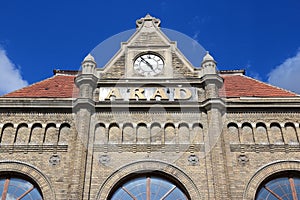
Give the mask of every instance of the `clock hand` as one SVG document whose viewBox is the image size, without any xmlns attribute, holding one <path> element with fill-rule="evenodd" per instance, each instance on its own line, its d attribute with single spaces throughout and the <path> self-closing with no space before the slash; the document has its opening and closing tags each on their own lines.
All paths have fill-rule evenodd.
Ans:
<svg viewBox="0 0 300 200">
<path fill-rule="evenodd" d="M 147 61 L 143 58 L 141 56 L 141 59 L 144 63 L 150 67 L 152 71 L 154 71 L 153 66 Z"/>
</svg>

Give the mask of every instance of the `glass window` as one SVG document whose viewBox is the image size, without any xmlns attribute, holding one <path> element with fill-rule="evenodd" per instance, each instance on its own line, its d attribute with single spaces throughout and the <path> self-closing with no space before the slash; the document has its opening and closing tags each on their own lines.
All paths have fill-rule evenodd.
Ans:
<svg viewBox="0 0 300 200">
<path fill-rule="evenodd" d="M 0 182 L 1 200 L 28 200 L 42 200 L 42 198 L 41 194 L 36 186 L 30 182 L 26 180 L 20 178 L 10 177 L 2 177 L 1 179 L 0 177 Z"/>
<path fill-rule="evenodd" d="M 300 199 L 300 178 L 295 176 L 286 176 L 278 177 L 278 176 L 275 178 L 270 180 L 265 183 L 263 183 L 258 192 L 256 198 L 256 200 L 294 200 Z"/>
<path fill-rule="evenodd" d="M 188 199 L 181 189 L 171 182 L 167 180 L 157 177 L 138 177 L 126 182 L 117 189 L 112 196 L 111 200 L 188 200 Z"/>
</svg>

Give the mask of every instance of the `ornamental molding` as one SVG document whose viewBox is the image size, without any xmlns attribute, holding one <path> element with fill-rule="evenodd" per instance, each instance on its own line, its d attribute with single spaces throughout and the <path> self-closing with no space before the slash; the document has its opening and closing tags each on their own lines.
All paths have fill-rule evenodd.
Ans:
<svg viewBox="0 0 300 200">
<path fill-rule="evenodd" d="M 24 145 L 20 144 L 9 145 L 1 144 L 0 150 L 0 154 L 3 153 L 9 153 L 11 154 L 16 153 L 20 153 L 37 152 L 41 153 L 48 152 L 68 152 L 68 145 L 60 145 L 52 144 L 46 145 L 42 144 L 40 145 L 28 144 Z"/>
<path fill-rule="evenodd" d="M 0 112 L 0 116 L 11 117 L 17 117 L 32 116 L 47 117 L 56 116 L 54 117 L 61 116 L 65 116 L 72 117 L 73 113 L 71 112 L 31 112 L 33 111 L 27 112 L 21 112 L 15 111 L 17 112 L 10 111 L 8 112 Z"/>
<path fill-rule="evenodd" d="M 199 114 L 204 114 L 204 112 L 197 112 L 198 110 L 194 112 L 172 112 L 168 111 L 162 112 L 153 112 L 149 113 L 149 112 L 136 111 L 132 111 L 127 110 L 122 112 L 122 111 L 104 112 L 98 112 L 94 114 L 98 117 L 107 116 L 124 115 L 151 115 L 164 114 L 181 115 L 179 116 L 185 115 L 193 117 L 195 116 L 199 117 Z"/>
<path fill-rule="evenodd" d="M 93 148 L 94 152 L 102 152 L 106 153 L 111 152 L 116 152 L 120 153 L 125 152 L 131 152 L 135 153 L 140 152 L 150 152 L 148 153 L 155 152 L 160 152 L 165 153 L 169 152 L 173 153 L 190 152 L 205 152 L 205 147 L 203 143 L 201 144 L 153 144 L 149 144 L 143 143 L 145 144 L 128 143 L 130 144 L 94 144 Z"/>
<path fill-rule="evenodd" d="M 288 115 L 293 116 L 300 116 L 300 112 L 296 111 L 289 111 L 291 110 L 284 112 L 276 112 L 272 111 L 268 112 L 262 111 L 250 111 L 233 112 L 229 110 L 227 110 L 227 113 L 228 117 L 232 117 L 235 118 L 239 117 L 252 116 L 252 115 L 257 116 L 269 116 L 271 117 L 276 116 L 280 116 L 284 115 L 284 116 Z"/>
<path fill-rule="evenodd" d="M 291 144 L 285 144 L 281 143 L 283 144 L 230 144 L 230 151 L 233 152 L 257 152 L 255 153 L 264 152 L 268 152 L 272 153 L 277 152 L 283 152 L 287 153 L 292 152 L 300 152 L 300 148 L 299 143 Z"/>
<path fill-rule="evenodd" d="M 41 108 L 45 108 L 45 107 L 49 108 L 58 109 L 66 108 L 68 109 L 72 108 L 72 104 L 73 98 L 0 98 L 0 109 L 8 109 L 20 108 L 20 107 L 24 109 Z"/>
</svg>

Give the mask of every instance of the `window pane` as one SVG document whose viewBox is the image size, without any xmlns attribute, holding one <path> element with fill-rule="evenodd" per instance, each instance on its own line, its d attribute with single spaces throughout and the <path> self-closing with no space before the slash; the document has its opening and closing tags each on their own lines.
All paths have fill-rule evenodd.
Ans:
<svg viewBox="0 0 300 200">
<path fill-rule="evenodd" d="M 300 194 L 300 178 L 296 177 L 288 178 L 290 177 L 280 177 L 272 180 L 268 182 L 264 185 L 262 186 L 257 195 L 257 200 L 276 200 L 280 199 L 287 200 L 293 200 L 292 187 L 296 187 L 295 188 L 296 194 L 297 195 L 299 200 Z M 294 182 L 294 186 L 293 185 Z"/>
<path fill-rule="evenodd" d="M 169 183 L 159 179 L 153 178 L 151 180 L 151 198 L 154 199 L 159 199 L 165 195 L 172 187 L 171 186 Z"/>
<path fill-rule="evenodd" d="M 112 198 L 114 200 L 131 200 L 134 198 L 131 198 L 129 194 L 128 194 L 121 188 L 119 188 L 115 193 Z"/>
<path fill-rule="evenodd" d="M 7 179 L 9 179 L 9 184 L 7 190 L 6 200 L 10 200 L 19 198 L 23 196 L 22 200 L 41 200 L 42 198 L 41 194 L 40 193 L 37 188 L 34 187 L 33 184 L 26 180 L 12 177 Z M 3 191 L 4 193 L 4 188 L 5 180 L 8 178 L 1 178 L 0 181 L 0 196 L 2 196 Z"/>
<path fill-rule="evenodd" d="M 170 193 L 171 194 L 167 196 L 166 200 L 176 200 L 174 199 L 179 200 L 185 200 L 187 199 L 185 195 L 177 188 L 175 189 Z"/>
<path fill-rule="evenodd" d="M 147 200 L 147 186 L 149 190 L 150 188 L 150 199 L 153 200 L 160 200 L 163 196 L 167 200 L 187 200 L 187 199 L 185 195 L 181 190 L 168 180 L 162 179 L 158 177 L 140 177 L 131 180 L 122 185 L 120 188 L 116 190 L 112 197 L 112 200 L 131 200 L 135 198 L 139 200 Z"/>
</svg>

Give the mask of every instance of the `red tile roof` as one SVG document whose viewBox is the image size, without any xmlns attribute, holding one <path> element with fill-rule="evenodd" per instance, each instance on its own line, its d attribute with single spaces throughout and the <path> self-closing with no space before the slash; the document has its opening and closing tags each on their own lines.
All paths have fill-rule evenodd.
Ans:
<svg viewBox="0 0 300 200">
<path fill-rule="evenodd" d="M 229 98 L 230 97 L 293 97 L 300 96 L 290 91 L 288 91 L 268 84 L 249 77 L 240 74 L 236 75 L 232 74 L 234 75 L 220 75 L 224 78 L 224 82 L 223 86 L 220 91 L 220 96 Z"/>
<path fill-rule="evenodd" d="M 295 97 L 299 95 L 285 90 L 248 77 L 242 74 L 226 73 L 222 72 L 221 75 L 224 80 L 223 86 L 220 91 L 220 96 L 223 97 L 282 97 Z M 73 96 L 74 89 L 77 91 L 74 84 L 74 80 L 76 76 L 75 71 L 69 71 L 72 73 L 64 73 L 68 71 L 55 71 L 56 75 L 50 78 L 34 84 L 13 92 L 7 94 L 2 97 L 11 97 L 34 98 L 69 98 Z"/>
<path fill-rule="evenodd" d="M 54 75 L 53 77 L 46 79 L 42 81 L 15 91 L 7 94 L 2 97 L 12 97 L 39 98 L 67 98 L 72 97 L 73 92 L 73 88 L 75 88 L 74 82 L 75 76 L 73 75 Z"/>
</svg>

